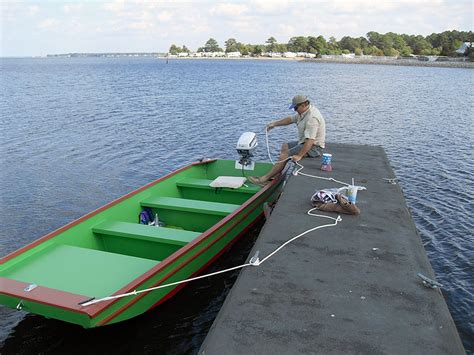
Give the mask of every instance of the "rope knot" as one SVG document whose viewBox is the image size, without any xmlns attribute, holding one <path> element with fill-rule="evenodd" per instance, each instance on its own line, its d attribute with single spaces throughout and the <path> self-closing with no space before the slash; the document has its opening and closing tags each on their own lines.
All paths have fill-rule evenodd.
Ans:
<svg viewBox="0 0 474 355">
<path fill-rule="evenodd" d="M 253 266 L 259 266 L 261 262 L 260 261 L 258 255 L 259 257 L 259 251 L 257 250 L 254 256 L 249 260 L 249 264 Z"/>
</svg>

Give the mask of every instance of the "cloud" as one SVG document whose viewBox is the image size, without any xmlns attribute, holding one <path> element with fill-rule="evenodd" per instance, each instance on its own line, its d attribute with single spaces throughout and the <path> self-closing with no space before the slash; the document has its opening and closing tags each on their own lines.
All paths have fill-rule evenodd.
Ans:
<svg viewBox="0 0 474 355">
<path fill-rule="evenodd" d="M 13 22 L 17 20 L 18 16 L 17 15 L 19 12 L 20 8 L 20 4 L 17 3 L 0 1 L 0 18 L 2 21 L 9 21 Z"/>
<path fill-rule="evenodd" d="M 127 27 L 130 29 L 135 30 L 150 30 L 154 28 L 154 24 L 150 22 L 146 21 L 142 21 L 140 22 L 134 22 L 130 23 Z"/>
<path fill-rule="evenodd" d="M 42 21 L 38 24 L 38 28 L 43 29 L 51 29 L 55 28 L 59 25 L 59 21 L 53 18 L 48 18 Z"/>
<path fill-rule="evenodd" d="M 33 5 L 28 7 L 28 15 L 33 17 L 34 16 L 39 12 L 39 6 L 35 5 Z"/>
<path fill-rule="evenodd" d="M 301 1 L 278 0 L 252 0 L 248 2 L 251 9 L 258 13 L 267 15 L 286 14 L 292 9 L 298 9 L 302 11 L 311 6 L 312 6 L 311 1 L 299 2 Z"/>
<path fill-rule="evenodd" d="M 116 1 L 104 3 L 102 7 L 104 10 L 114 12 L 120 12 L 124 10 L 125 6 L 125 0 L 114 0 Z"/>
<path fill-rule="evenodd" d="M 238 16 L 243 14 L 247 12 L 249 10 L 248 9 L 247 5 L 241 4 L 226 3 L 222 3 L 217 5 L 212 8 L 211 8 L 210 12 L 212 15 L 231 16 Z"/>
<path fill-rule="evenodd" d="M 343 0 L 332 0 L 332 6 L 335 11 L 342 12 L 356 12 L 365 11 L 369 10 L 370 12 L 387 11 L 392 10 L 400 6 L 402 1 L 398 2 L 393 1 L 365 0 L 353 0 L 349 1 Z"/>
<path fill-rule="evenodd" d="M 63 7 L 63 11 L 67 14 L 72 13 L 76 13 L 83 9 L 83 5 L 81 4 L 68 4 L 64 6 Z"/>
<path fill-rule="evenodd" d="M 160 12 L 157 17 L 159 21 L 166 22 L 171 21 L 173 18 L 173 13 L 165 10 L 165 11 Z"/>
</svg>

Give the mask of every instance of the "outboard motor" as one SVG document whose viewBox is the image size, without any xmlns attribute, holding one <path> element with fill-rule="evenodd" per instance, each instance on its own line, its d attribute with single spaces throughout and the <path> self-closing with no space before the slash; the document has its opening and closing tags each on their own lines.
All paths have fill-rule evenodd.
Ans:
<svg viewBox="0 0 474 355">
<path fill-rule="evenodd" d="M 251 158 L 253 157 L 253 153 L 258 144 L 257 143 L 257 135 L 253 132 L 244 132 L 240 137 L 237 143 L 236 149 L 241 158 L 235 162 L 235 168 L 237 169 L 254 170 L 255 163 Z"/>
</svg>

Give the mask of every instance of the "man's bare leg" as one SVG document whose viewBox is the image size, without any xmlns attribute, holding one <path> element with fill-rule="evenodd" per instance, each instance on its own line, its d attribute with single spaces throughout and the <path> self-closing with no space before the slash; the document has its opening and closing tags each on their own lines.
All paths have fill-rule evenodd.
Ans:
<svg viewBox="0 0 474 355">
<path fill-rule="evenodd" d="M 270 171 L 266 174 L 260 177 L 250 177 L 249 180 L 253 183 L 261 184 L 265 184 L 267 182 L 272 178 L 281 172 L 284 168 L 287 162 L 287 158 L 289 157 L 289 152 L 288 145 L 289 144 L 286 143 L 282 144 L 279 158 L 278 163 L 274 165 Z"/>
</svg>

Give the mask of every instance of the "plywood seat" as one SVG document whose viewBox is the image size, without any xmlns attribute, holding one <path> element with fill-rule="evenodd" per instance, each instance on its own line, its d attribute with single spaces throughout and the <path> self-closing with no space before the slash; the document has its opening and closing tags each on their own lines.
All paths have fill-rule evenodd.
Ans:
<svg viewBox="0 0 474 355">
<path fill-rule="evenodd" d="M 201 234 L 199 233 L 180 229 L 161 227 L 149 226 L 141 224 L 116 221 L 107 221 L 93 227 L 93 232 L 97 234 L 119 237 L 150 241 L 167 244 L 171 244 L 181 246 L 185 245 Z"/>
<path fill-rule="evenodd" d="M 180 211 L 211 215 L 225 216 L 231 213 L 235 210 L 240 207 L 240 205 L 207 201 L 187 199 L 170 197 L 152 197 L 141 201 L 141 206 L 160 209 Z"/>
<path fill-rule="evenodd" d="M 216 188 L 210 186 L 210 184 L 213 180 L 206 179 L 190 178 L 184 178 L 176 182 L 177 187 L 195 188 L 198 189 L 215 190 Z M 235 189 L 231 188 L 218 188 L 226 191 L 230 191 L 239 193 L 254 194 L 259 191 L 260 187 L 253 185 L 248 186 L 243 186 L 239 188 Z"/>
</svg>

